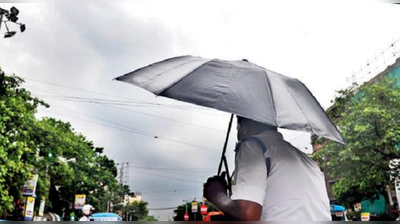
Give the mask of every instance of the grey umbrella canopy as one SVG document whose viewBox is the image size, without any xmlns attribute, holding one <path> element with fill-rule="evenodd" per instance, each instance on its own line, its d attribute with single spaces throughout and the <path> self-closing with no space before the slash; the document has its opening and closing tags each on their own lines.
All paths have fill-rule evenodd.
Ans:
<svg viewBox="0 0 400 224">
<path fill-rule="evenodd" d="M 129 83 L 145 89 L 157 95 L 216 109 L 245 117 L 260 122 L 282 128 L 313 133 L 343 144 L 346 144 L 338 130 L 315 98 L 301 81 L 287 77 L 244 60 L 238 61 L 228 61 L 216 59 L 209 59 L 192 56 L 181 56 L 155 63 L 116 78 L 117 80 Z"/>
</svg>

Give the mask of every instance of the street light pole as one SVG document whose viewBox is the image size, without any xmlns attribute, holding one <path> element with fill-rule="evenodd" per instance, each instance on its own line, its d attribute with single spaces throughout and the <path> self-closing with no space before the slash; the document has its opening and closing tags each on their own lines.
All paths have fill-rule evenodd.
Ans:
<svg viewBox="0 0 400 224">
<path fill-rule="evenodd" d="M 0 30 L 1 32 L 1 28 L 3 20 L 4 13 L 5 13 L 3 9 L 1 7 L 0 10 Z"/>
<path fill-rule="evenodd" d="M 0 32 L 1 30 L 2 23 L 3 15 L 0 11 Z"/>
</svg>

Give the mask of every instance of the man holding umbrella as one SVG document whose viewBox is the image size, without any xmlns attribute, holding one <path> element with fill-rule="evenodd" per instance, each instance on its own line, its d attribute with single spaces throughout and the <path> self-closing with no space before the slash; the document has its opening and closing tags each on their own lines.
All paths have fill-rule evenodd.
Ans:
<svg viewBox="0 0 400 224">
<path fill-rule="evenodd" d="M 209 179 L 204 187 L 204 196 L 226 214 L 238 220 L 289 221 L 331 221 L 328 195 L 325 188 L 324 175 L 320 170 L 317 164 L 305 154 L 295 148 L 289 143 L 283 140 L 282 135 L 278 132 L 276 127 L 264 124 L 242 117 L 238 117 L 238 138 L 239 142 L 236 149 L 236 161 L 235 180 L 236 184 L 233 188 L 232 199 L 227 196 L 227 185 L 224 177 L 218 176 Z"/>
<path fill-rule="evenodd" d="M 218 171 L 216 177 L 210 178 L 205 186 L 204 193 L 207 199 L 216 205 L 227 214 L 239 220 L 318 220 L 322 221 L 330 220 L 329 203 L 325 186 L 323 173 L 319 169 L 318 165 L 283 139 L 281 134 L 277 132 L 277 127 L 286 129 L 313 133 L 339 143 L 346 144 L 340 133 L 313 95 L 301 81 L 274 72 L 243 59 L 239 61 L 230 61 L 192 56 L 181 56 L 160 61 L 121 76 L 116 79 L 145 89 L 157 95 L 230 113 L 231 117 Z M 238 121 L 239 143 L 236 150 L 236 185 L 231 192 L 231 183 L 225 154 L 234 113 L 240 117 Z M 228 187 L 220 176 L 222 164 L 225 164 L 225 169 L 228 174 Z M 231 199 L 226 195 L 227 190 L 234 195 Z"/>
</svg>

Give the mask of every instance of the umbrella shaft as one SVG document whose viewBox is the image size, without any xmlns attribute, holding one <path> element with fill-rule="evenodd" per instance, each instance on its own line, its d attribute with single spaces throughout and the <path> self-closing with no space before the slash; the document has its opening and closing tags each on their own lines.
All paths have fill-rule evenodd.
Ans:
<svg viewBox="0 0 400 224">
<path fill-rule="evenodd" d="M 230 120 L 226 137 L 222 154 L 217 175 L 220 175 L 221 173 L 222 166 L 224 162 L 225 159 L 226 172 L 227 171 L 228 173 L 226 160 L 225 156 L 226 150 L 228 143 L 230 133 L 232 125 L 234 114 L 232 114 Z M 226 174 L 229 176 L 229 173 Z"/>
</svg>

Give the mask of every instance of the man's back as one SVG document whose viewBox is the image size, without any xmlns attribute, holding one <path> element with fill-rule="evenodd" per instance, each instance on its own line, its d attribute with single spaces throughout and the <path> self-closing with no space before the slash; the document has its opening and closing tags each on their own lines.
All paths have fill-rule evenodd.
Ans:
<svg viewBox="0 0 400 224">
<path fill-rule="evenodd" d="M 267 131 L 255 136 L 263 142 L 265 150 L 255 140 L 250 140 L 243 142 L 239 148 L 236 164 L 237 184 L 233 189 L 233 199 L 242 200 L 248 200 L 256 202 L 263 206 L 262 220 L 267 221 L 331 221 L 329 206 L 329 201 L 326 190 L 324 175 L 314 161 L 285 141 L 280 133 L 273 131 Z M 267 175 L 267 164 L 266 160 L 269 160 L 269 170 Z"/>
</svg>

